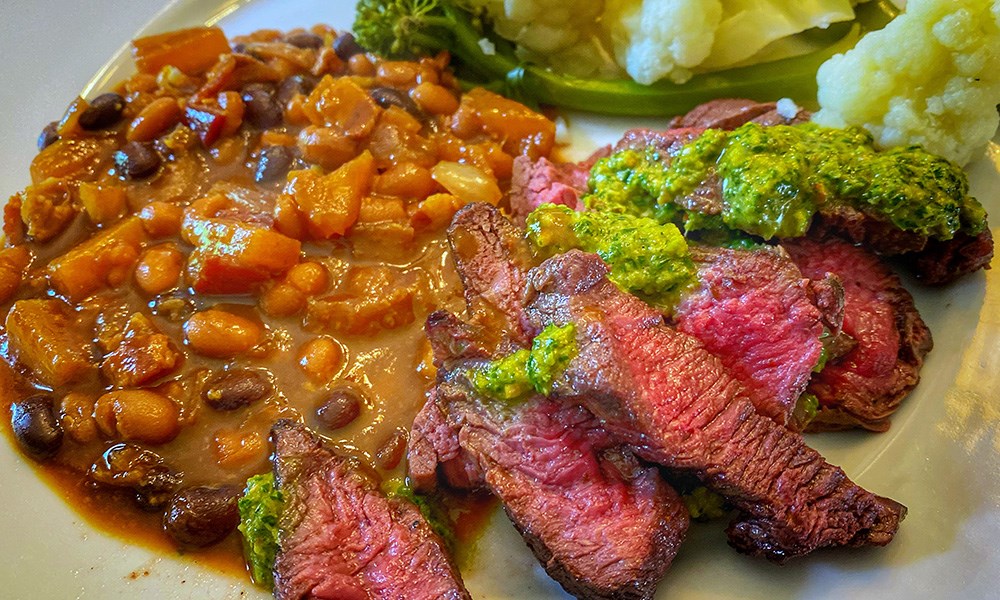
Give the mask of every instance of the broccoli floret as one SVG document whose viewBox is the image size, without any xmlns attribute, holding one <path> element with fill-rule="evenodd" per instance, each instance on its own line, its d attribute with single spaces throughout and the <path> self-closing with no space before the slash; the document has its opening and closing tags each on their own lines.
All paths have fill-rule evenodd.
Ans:
<svg viewBox="0 0 1000 600">
<path fill-rule="evenodd" d="M 682 494 L 682 500 L 687 508 L 691 518 L 697 521 L 705 521 L 719 519 L 727 515 L 727 508 L 725 498 L 703 486 L 694 488 L 690 493 Z"/>
<path fill-rule="evenodd" d="M 278 549 L 278 523 L 284 504 L 283 494 L 275 486 L 274 474 L 270 473 L 250 477 L 247 482 L 244 494 L 238 501 L 240 520 L 238 528 L 244 538 L 244 554 L 254 582 L 259 585 L 268 589 L 273 589 L 273 568 Z"/>
</svg>

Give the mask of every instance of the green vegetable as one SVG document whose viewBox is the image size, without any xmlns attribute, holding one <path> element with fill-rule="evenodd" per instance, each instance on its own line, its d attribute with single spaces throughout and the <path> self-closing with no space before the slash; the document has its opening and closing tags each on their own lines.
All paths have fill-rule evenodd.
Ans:
<svg viewBox="0 0 1000 600">
<path fill-rule="evenodd" d="M 244 539 L 244 554 L 254 582 L 259 585 L 268 589 L 273 589 L 273 568 L 278 549 L 278 523 L 283 507 L 284 501 L 281 491 L 276 488 L 273 473 L 267 473 L 249 478 L 243 495 L 238 502 L 240 521 L 238 528 Z"/>
<path fill-rule="evenodd" d="M 819 401 L 817 397 L 810 393 L 804 393 L 798 398 L 792 414 L 792 421 L 798 424 L 800 429 L 804 429 L 817 415 L 819 408 Z"/>
<path fill-rule="evenodd" d="M 859 5 L 855 24 L 833 25 L 819 35 L 828 36 L 829 45 L 820 50 L 793 58 L 699 75 L 682 85 L 666 81 L 645 85 L 629 80 L 587 79 L 560 74 L 520 61 L 513 45 L 493 34 L 481 16 L 462 9 L 460 0 L 359 0 L 353 28 L 359 43 L 370 50 L 390 58 L 406 58 L 446 50 L 450 52 L 458 74 L 467 85 L 481 85 L 523 101 L 602 113 L 639 116 L 657 116 L 681 114 L 706 101 L 722 97 L 742 97 L 765 101 L 791 96 L 802 101 L 816 97 L 816 70 L 826 59 L 852 48 L 859 38 L 861 29 L 869 30 L 880 29 L 898 13 L 889 0 L 881 0 Z M 486 54 L 479 42 L 486 37 L 496 49 L 494 53 Z"/>
<path fill-rule="evenodd" d="M 561 253 L 573 248 L 596 253 L 609 265 L 609 278 L 622 289 L 641 297 L 665 312 L 670 314 L 684 292 L 697 282 L 697 272 L 683 235 L 673 223 L 662 223 L 652 218 L 621 213 L 596 211 L 576 212 L 564 206 L 546 204 L 535 209 L 527 218 L 526 234 L 529 241 L 535 248 L 547 253 Z"/>
<path fill-rule="evenodd" d="M 403 479 L 396 478 L 385 481 L 382 485 L 382 491 L 391 498 L 397 498 L 405 500 L 415 505 L 431 527 L 445 542 L 449 550 L 453 552 L 456 547 L 456 540 L 451 521 L 446 510 L 432 498 L 415 492 Z"/>
<path fill-rule="evenodd" d="M 725 499 L 720 495 L 715 493 L 703 486 L 694 488 L 690 493 L 682 494 L 681 498 L 687 508 L 692 519 L 699 521 L 705 521 L 723 518 L 727 513 Z"/>
<path fill-rule="evenodd" d="M 985 212 L 979 202 L 968 195 L 968 181 L 962 168 L 917 147 L 893 148 L 883 152 L 875 150 L 871 135 L 862 128 L 832 129 L 813 124 L 766 126 L 750 122 L 732 131 L 711 130 L 683 147 L 667 168 L 660 200 L 682 197 L 714 174 L 720 179 L 723 200 L 722 221 L 726 226 L 768 239 L 803 236 L 821 204 L 843 204 L 888 221 L 898 229 L 949 241 L 960 229 L 976 235 L 983 229 Z"/>
<path fill-rule="evenodd" d="M 530 349 L 521 349 L 471 371 L 470 378 L 473 388 L 479 393 L 499 400 L 510 401 L 518 400 L 532 391 L 546 395 L 550 393 L 554 382 L 565 370 L 577 353 L 576 328 L 573 323 L 560 326 L 552 324 L 545 327 L 533 341 Z"/>
</svg>

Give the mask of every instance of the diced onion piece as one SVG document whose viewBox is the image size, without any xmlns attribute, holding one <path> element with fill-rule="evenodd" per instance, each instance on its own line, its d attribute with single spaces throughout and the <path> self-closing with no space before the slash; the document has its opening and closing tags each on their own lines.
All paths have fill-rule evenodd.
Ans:
<svg viewBox="0 0 1000 600">
<path fill-rule="evenodd" d="M 484 202 L 495 206 L 499 201 L 502 194 L 494 178 L 476 166 L 443 160 L 433 167 L 432 172 L 433 179 L 443 186 L 447 191 L 467 203 L 478 202 Z"/>
</svg>

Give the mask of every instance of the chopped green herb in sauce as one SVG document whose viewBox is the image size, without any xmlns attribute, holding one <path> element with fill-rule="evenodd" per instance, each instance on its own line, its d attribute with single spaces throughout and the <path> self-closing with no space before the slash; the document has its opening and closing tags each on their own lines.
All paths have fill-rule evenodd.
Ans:
<svg viewBox="0 0 1000 600">
<path fill-rule="evenodd" d="M 590 177 L 591 194 L 586 200 L 588 207 L 653 217 L 662 221 L 674 219 L 677 208 L 673 201 L 693 192 L 702 183 L 717 176 L 721 187 L 721 214 L 696 217 L 696 213 L 685 214 L 687 230 L 727 227 L 769 239 L 804 236 L 821 206 L 848 206 L 893 224 L 898 229 L 948 241 L 960 230 L 975 236 L 985 228 L 985 211 L 978 201 L 970 196 L 966 175 L 959 166 L 914 146 L 876 151 L 871 134 L 861 128 L 832 129 L 812 124 L 764 126 L 748 123 L 732 131 L 709 130 L 683 147 L 665 166 L 653 150 L 640 151 L 628 149 L 597 162 Z M 670 210 L 656 205 L 673 205 Z"/>
<path fill-rule="evenodd" d="M 404 499 L 415 505 L 433 530 L 438 534 L 447 545 L 449 550 L 454 551 L 457 544 L 451 520 L 447 512 L 441 505 L 432 498 L 418 493 L 401 478 L 393 478 L 383 482 L 381 489 L 388 497 Z"/>
<path fill-rule="evenodd" d="M 681 295 L 696 283 L 696 268 L 689 254 L 688 245 L 680 231 L 671 223 L 662 224 L 651 218 L 622 213 L 593 211 L 577 212 L 564 206 L 542 205 L 528 215 L 526 230 L 527 238 L 534 248 L 545 254 L 561 253 L 575 248 L 598 254 L 608 265 L 610 279 L 623 290 L 637 295 L 669 314 L 679 301 Z"/>
<path fill-rule="evenodd" d="M 501 400 L 509 401 L 516 400 L 532 392 L 548 395 L 551 391 L 553 383 L 565 370 L 568 365 L 577 354 L 576 329 L 574 324 L 570 323 L 562 326 L 550 325 L 546 326 L 533 341 L 530 349 L 521 349 L 511 354 L 488 363 L 472 371 L 470 377 L 473 388 L 480 394 Z"/>
<path fill-rule="evenodd" d="M 243 535 L 245 556 L 254 582 L 267 589 L 273 589 L 273 568 L 278 549 L 278 523 L 284 504 L 283 494 L 275 486 L 274 474 L 270 473 L 249 477 L 243 496 L 238 501 L 238 508 L 240 516 L 239 532 Z"/>
</svg>

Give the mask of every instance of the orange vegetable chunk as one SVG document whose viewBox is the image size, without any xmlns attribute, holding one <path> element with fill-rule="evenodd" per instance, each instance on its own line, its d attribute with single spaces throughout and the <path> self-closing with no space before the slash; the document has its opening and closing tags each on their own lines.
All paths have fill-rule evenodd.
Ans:
<svg viewBox="0 0 1000 600">
<path fill-rule="evenodd" d="M 346 163 L 333 172 L 325 175 L 313 170 L 295 171 L 289 174 L 289 180 L 284 192 L 306 216 L 308 232 L 315 238 L 326 239 L 344 235 L 347 231 L 358 219 L 362 200 L 369 192 L 375 173 L 374 159 L 370 153 L 366 151 L 356 158 Z"/>
<path fill-rule="evenodd" d="M 221 218 L 190 218 L 185 220 L 185 235 L 196 247 L 189 261 L 188 275 L 192 286 L 197 292 L 208 294 L 234 294 L 251 292 L 257 284 L 284 273 L 298 262 L 301 246 L 299 241 L 268 228 Z"/>
<path fill-rule="evenodd" d="M 134 39 L 132 43 L 132 53 L 137 68 L 140 72 L 156 74 L 164 67 L 173 66 L 187 74 L 192 75 L 204 72 L 214 65 L 220 55 L 230 52 L 229 42 L 222 30 L 216 27 L 196 27 Z"/>
<path fill-rule="evenodd" d="M 138 258 L 147 236 L 139 217 L 129 217 L 111 228 L 97 234 L 51 262 L 48 268 L 48 276 L 51 284 L 56 291 L 74 302 L 79 302 L 91 294 L 105 287 L 115 287 L 124 281 Z"/>
<path fill-rule="evenodd" d="M 374 127 L 378 116 L 382 110 L 364 89 L 349 78 L 334 78 L 328 75 L 321 80 L 310 94 L 302 109 L 313 125 L 322 126 L 337 126 L 349 137 L 359 139 L 368 135 Z"/>
<path fill-rule="evenodd" d="M 461 102 L 469 105 L 477 116 L 483 131 L 492 137 L 504 140 L 503 150 L 512 155 L 525 154 L 534 159 L 547 155 L 551 152 L 555 138 L 555 124 L 544 116 L 515 101 L 511 100 L 482 88 L 475 88 L 466 93 Z"/>
<path fill-rule="evenodd" d="M 8 313 L 5 324 L 11 350 L 19 362 L 30 370 L 35 377 L 45 385 L 58 386 L 79 381 L 95 369 L 91 359 L 92 346 L 89 337 L 82 331 L 83 327 L 75 321 L 73 313 L 65 303 L 56 299 L 28 299 L 15 302 Z"/>
</svg>

